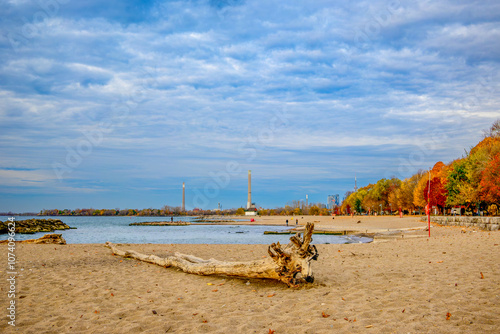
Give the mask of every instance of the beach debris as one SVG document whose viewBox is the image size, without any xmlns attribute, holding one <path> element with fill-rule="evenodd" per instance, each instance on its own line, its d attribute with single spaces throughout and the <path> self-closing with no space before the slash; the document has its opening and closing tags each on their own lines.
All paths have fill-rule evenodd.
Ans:
<svg viewBox="0 0 500 334">
<path fill-rule="evenodd" d="M 275 330 L 269 329 L 269 330 L 268 334 L 275 334 Z"/>
<path fill-rule="evenodd" d="M 447 312 L 446 315 L 446 320 L 450 320 L 451 316 L 452 316 L 451 313 Z"/>
<path fill-rule="evenodd" d="M 314 280 L 311 264 L 312 260 L 317 260 L 318 252 L 315 246 L 311 244 L 314 227 L 314 223 L 307 223 L 304 232 L 303 236 L 299 233 L 291 237 L 288 245 L 283 246 L 279 243 L 272 243 L 268 248 L 269 257 L 262 259 L 247 262 L 239 261 L 230 262 L 226 261 L 220 261 L 213 259 L 206 260 L 192 255 L 177 253 L 172 254 L 162 258 L 155 255 L 146 255 L 130 250 L 125 251 L 117 249 L 115 245 L 108 241 L 105 246 L 111 249 L 113 254 L 127 258 L 131 258 L 165 267 L 173 267 L 190 274 L 205 275 L 220 275 L 235 276 L 251 278 L 257 278 L 276 279 L 286 284 L 290 287 L 297 287 L 303 283 L 312 283 Z M 249 281 L 245 284 L 249 285 Z"/>
<path fill-rule="evenodd" d="M 323 318 L 327 318 L 331 316 L 330 315 L 325 313 L 326 312 L 322 312 L 322 316 Z"/>
<path fill-rule="evenodd" d="M 484 279 L 484 276 L 482 272 L 480 272 L 481 278 L 482 279 Z"/>
<path fill-rule="evenodd" d="M 47 234 L 37 239 L 31 239 L 19 241 L 16 241 L 16 243 L 20 243 L 39 244 L 59 244 L 64 245 L 66 244 L 66 240 L 62 237 L 62 234 Z M 8 240 L 1 240 L 0 244 L 4 243 L 8 243 Z"/>
</svg>

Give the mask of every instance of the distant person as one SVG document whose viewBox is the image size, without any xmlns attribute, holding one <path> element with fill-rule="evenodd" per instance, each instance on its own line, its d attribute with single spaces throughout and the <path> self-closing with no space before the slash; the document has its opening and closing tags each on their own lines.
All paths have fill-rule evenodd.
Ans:
<svg viewBox="0 0 500 334">
<path fill-rule="evenodd" d="M 173 217 L 171 217 L 171 222 L 173 222 Z"/>
<path fill-rule="evenodd" d="M 286 221 L 286 226 L 288 226 L 288 218 Z"/>
<path fill-rule="evenodd" d="M 296 225 L 298 225 L 298 219 L 296 219 Z"/>
</svg>

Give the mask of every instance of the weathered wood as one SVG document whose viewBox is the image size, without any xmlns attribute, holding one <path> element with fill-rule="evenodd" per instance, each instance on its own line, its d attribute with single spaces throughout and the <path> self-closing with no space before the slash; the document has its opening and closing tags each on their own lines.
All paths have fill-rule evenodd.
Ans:
<svg viewBox="0 0 500 334">
<path fill-rule="evenodd" d="M 161 258 L 155 255 L 146 255 L 131 250 L 125 251 L 118 249 L 115 245 L 110 242 L 106 242 L 106 246 L 110 248 L 115 255 L 134 259 L 167 267 L 176 267 L 187 273 L 201 275 L 220 275 L 235 276 L 253 278 L 260 278 L 275 279 L 283 282 L 291 287 L 295 287 L 304 282 L 313 282 L 314 278 L 311 266 L 311 261 L 317 259 L 318 255 L 316 247 L 310 245 L 312 235 L 314 228 L 314 224 L 308 222 L 303 238 L 300 233 L 290 238 L 291 242 L 285 246 L 273 243 L 268 248 L 268 254 L 271 256 L 260 260 L 240 262 L 229 262 L 212 259 L 207 260 L 190 255 L 178 253 Z"/>
<path fill-rule="evenodd" d="M 30 239 L 19 241 L 17 240 L 14 242 L 19 243 L 40 244 L 58 244 L 65 245 L 66 243 L 65 239 L 62 236 L 62 234 L 47 234 L 37 239 Z M 0 244 L 9 243 L 9 240 L 1 240 Z"/>
</svg>

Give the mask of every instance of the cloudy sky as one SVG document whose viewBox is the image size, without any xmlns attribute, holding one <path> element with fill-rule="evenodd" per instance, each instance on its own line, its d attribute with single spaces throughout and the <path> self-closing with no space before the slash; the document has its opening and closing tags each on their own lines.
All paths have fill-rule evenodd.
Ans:
<svg viewBox="0 0 500 334">
<path fill-rule="evenodd" d="M 165 205 L 180 206 L 183 181 L 186 185 L 186 207 L 215 208 L 219 201 L 224 209 L 246 205 L 247 170 L 252 169 L 252 194 L 257 205 L 273 208 L 309 196 L 309 202 L 326 202 L 327 194 L 342 194 L 353 188 L 355 174 L 360 187 L 384 177 L 404 178 L 441 160 L 447 164 L 479 141 L 483 133 L 500 114 L 500 3 L 496 1 L 300 1 L 248 0 L 136 1 L 8 0 L 0 2 L 0 211 L 35 211 L 52 208 L 159 208 Z"/>
</svg>

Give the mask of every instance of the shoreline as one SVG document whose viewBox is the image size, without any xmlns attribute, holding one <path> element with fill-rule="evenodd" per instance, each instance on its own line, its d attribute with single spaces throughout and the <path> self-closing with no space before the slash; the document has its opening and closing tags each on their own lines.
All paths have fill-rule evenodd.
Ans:
<svg viewBox="0 0 500 334">
<path fill-rule="evenodd" d="M 128 332 L 160 333 L 211 332 L 267 333 L 270 329 L 280 333 L 323 333 L 412 332 L 497 333 L 500 328 L 500 268 L 497 254 L 500 249 L 500 232 L 476 231 L 454 227 L 435 226 L 431 238 L 395 238 L 386 242 L 355 244 L 318 244 L 319 258 L 313 265 L 315 282 L 299 289 L 291 289 L 281 283 L 269 280 L 216 276 L 199 276 L 115 256 L 102 244 L 41 245 L 25 244 L 16 245 L 16 328 L 9 326 L 6 318 L 0 322 L 0 331 L 4 333 L 83 333 L 106 332 L 113 334 Z M 122 244 L 122 248 L 160 256 L 174 252 L 227 261 L 245 261 L 259 259 L 267 255 L 267 245 L 167 244 Z M 1 294 L 8 292 L 7 280 L 0 282 Z M 2 252 L 7 252 L 7 246 L 0 246 Z M 377 227 L 386 228 L 391 221 Z M 6 307 L 3 297 L 0 304 Z"/>
</svg>

